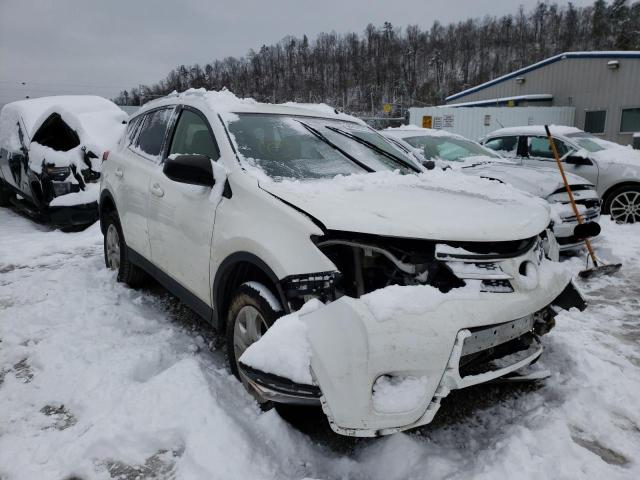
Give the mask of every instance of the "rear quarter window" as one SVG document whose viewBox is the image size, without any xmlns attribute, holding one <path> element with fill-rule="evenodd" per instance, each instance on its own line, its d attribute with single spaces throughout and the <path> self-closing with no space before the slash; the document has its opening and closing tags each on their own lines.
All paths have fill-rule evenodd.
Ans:
<svg viewBox="0 0 640 480">
<path fill-rule="evenodd" d="M 165 139 L 166 134 L 174 107 L 155 110 L 144 115 L 136 143 L 136 150 L 155 160 L 159 159 Z"/>
</svg>

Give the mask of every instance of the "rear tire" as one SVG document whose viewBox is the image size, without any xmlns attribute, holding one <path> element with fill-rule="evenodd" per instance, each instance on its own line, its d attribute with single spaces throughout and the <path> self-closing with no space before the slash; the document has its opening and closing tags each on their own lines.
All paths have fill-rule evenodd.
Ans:
<svg viewBox="0 0 640 480">
<path fill-rule="evenodd" d="M 11 198 L 13 197 L 13 193 L 9 188 L 4 185 L 4 181 L 0 180 L 0 207 L 7 207 L 11 205 Z"/>
<path fill-rule="evenodd" d="M 618 223 L 636 223 L 640 222 L 640 186 L 633 185 L 619 187 L 612 191 L 605 200 L 603 211 L 611 215 L 612 220 Z"/>
<path fill-rule="evenodd" d="M 114 211 L 105 213 L 104 220 L 105 233 L 104 236 L 104 252 L 105 264 L 108 269 L 117 270 L 118 274 L 117 278 L 119 282 L 123 282 L 133 288 L 135 288 L 143 284 L 146 279 L 146 275 L 143 270 L 130 262 L 128 256 L 128 252 L 117 213 Z"/>
</svg>

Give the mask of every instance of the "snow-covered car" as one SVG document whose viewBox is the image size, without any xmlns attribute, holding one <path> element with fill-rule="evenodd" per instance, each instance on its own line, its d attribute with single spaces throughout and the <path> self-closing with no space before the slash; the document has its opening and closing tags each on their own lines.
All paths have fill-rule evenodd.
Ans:
<svg viewBox="0 0 640 480">
<path fill-rule="evenodd" d="M 411 126 L 386 129 L 380 132 L 396 146 L 421 163 L 427 160 L 435 161 L 440 167 L 456 169 L 465 174 L 498 180 L 546 200 L 551 204 L 554 223 L 553 230 L 561 250 L 566 251 L 583 245 L 582 241 L 573 234 L 578 223 L 569 201 L 568 195 L 558 170 L 552 166 L 534 168 L 525 166 L 521 163 L 500 157 L 497 153 L 460 135 L 440 130 L 422 128 Z M 589 181 L 575 174 L 566 174 L 583 218 L 589 222 L 597 222 L 600 216 L 601 202 L 594 185 Z"/>
<path fill-rule="evenodd" d="M 61 227 L 73 227 L 87 225 L 98 220 L 97 198 L 102 154 L 118 141 L 125 128 L 126 114 L 112 102 L 102 97 L 80 95 L 76 96 L 56 96 L 18 101 L 5 105 L 0 112 L 0 206 L 14 205 L 29 214 Z"/>
<path fill-rule="evenodd" d="M 603 202 L 602 213 L 609 214 L 618 223 L 634 223 L 640 221 L 640 152 L 629 146 L 623 146 L 599 138 L 574 127 L 552 125 L 550 129 L 555 139 L 555 143 L 566 170 L 583 177 L 594 184 Z M 555 161 L 549 146 L 544 126 L 524 126 L 498 129 L 480 141 L 487 147 L 499 152 L 504 156 L 516 158 L 525 165 L 536 167 L 553 165 Z"/>
<path fill-rule="evenodd" d="M 133 116 L 119 144 L 104 159 L 101 178 L 100 215 L 106 266 L 117 271 L 117 278 L 134 286 L 150 274 L 221 332 L 225 332 L 230 369 L 261 402 L 321 405 L 334 431 L 353 436 L 383 435 L 429 423 L 448 391 L 516 374 L 539 358 L 543 349 L 539 337 L 553 325 L 554 306 L 585 307 L 566 267 L 558 262 L 558 249 L 550 225 L 549 207 L 544 201 L 493 181 L 438 169 L 424 174 L 380 135 L 360 121 L 325 106 L 270 105 L 236 97 L 227 91 L 192 90 L 152 101 Z"/>
</svg>

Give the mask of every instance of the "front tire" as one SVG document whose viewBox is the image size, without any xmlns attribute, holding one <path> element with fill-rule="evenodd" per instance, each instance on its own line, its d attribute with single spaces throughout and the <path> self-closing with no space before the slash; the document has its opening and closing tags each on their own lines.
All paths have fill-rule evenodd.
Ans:
<svg viewBox="0 0 640 480">
<path fill-rule="evenodd" d="M 3 181 L 1 179 L 0 181 L 0 207 L 7 207 L 11 205 L 11 199 L 13 195 L 13 193 L 5 186 Z"/>
<path fill-rule="evenodd" d="M 282 310 L 277 310 L 254 288 L 245 283 L 238 288 L 230 304 L 227 316 L 226 338 L 228 362 L 233 374 L 247 386 L 247 382 L 239 370 L 238 365 L 238 360 L 244 351 L 252 344 L 259 340 L 266 331 L 282 314 Z M 270 290 L 265 286 L 261 286 L 265 289 Z"/>
<path fill-rule="evenodd" d="M 623 186 L 616 189 L 609 194 L 605 201 L 603 212 L 610 214 L 612 219 L 617 223 L 636 223 L 640 222 L 640 186 Z"/>
<path fill-rule="evenodd" d="M 109 212 L 105 214 L 104 221 L 105 230 L 104 239 L 104 255 L 106 267 L 112 270 L 117 270 L 118 274 L 118 281 L 123 282 L 133 288 L 137 287 L 143 284 L 146 276 L 144 271 L 129 261 L 127 248 L 122 231 L 118 216 L 116 212 Z"/>
</svg>

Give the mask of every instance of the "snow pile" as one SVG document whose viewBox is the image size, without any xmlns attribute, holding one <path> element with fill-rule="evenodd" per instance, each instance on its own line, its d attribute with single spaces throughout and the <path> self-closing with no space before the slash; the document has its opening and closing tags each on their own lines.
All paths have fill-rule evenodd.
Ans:
<svg viewBox="0 0 640 480">
<path fill-rule="evenodd" d="M 55 96 L 24 100 L 13 102 L 4 106 L 0 115 L 0 145 L 16 146 L 15 141 L 17 137 L 16 126 L 17 119 L 21 118 L 26 129 L 25 143 L 28 143 L 45 120 L 53 113 L 58 113 L 67 125 L 77 132 L 82 145 L 99 156 L 118 141 L 125 128 L 122 122 L 127 119 L 127 115 L 112 102 L 102 97 L 85 95 L 75 96 Z"/>
<path fill-rule="evenodd" d="M 378 378 L 373 385 L 373 405 L 375 410 L 382 413 L 397 413 L 408 412 L 422 405 L 427 394 L 428 384 L 428 377 L 402 376 L 391 376 L 385 375 Z"/>
<path fill-rule="evenodd" d="M 249 346 L 238 360 L 243 364 L 261 371 L 287 378 L 301 384 L 313 385 L 310 369 L 311 361 L 311 348 L 307 338 L 307 325 L 299 318 L 322 307 L 323 303 L 316 299 L 312 299 L 304 304 L 300 310 L 279 318 L 267 331 L 259 341 Z"/>
<path fill-rule="evenodd" d="M 489 137 L 495 137 L 505 135 L 533 135 L 546 137 L 545 125 L 532 125 L 530 126 L 507 127 L 496 130 L 490 133 Z M 554 135 L 566 135 L 576 133 L 583 133 L 583 131 L 575 127 L 570 126 L 558 125 L 553 124 L 548 126 L 553 136 Z"/>
<path fill-rule="evenodd" d="M 82 205 L 98 201 L 100 186 L 98 183 L 89 183 L 85 185 L 85 189 L 77 192 L 70 193 L 53 198 L 49 205 L 51 207 L 60 207 L 67 206 Z"/>
<path fill-rule="evenodd" d="M 408 315 L 418 315 L 435 310 L 442 302 L 458 299 L 468 299 L 479 298 L 481 282 L 470 280 L 465 287 L 458 288 L 445 293 L 436 288 L 429 285 L 402 286 L 392 285 L 364 295 L 359 299 L 365 303 L 376 319 L 380 321 L 389 320 L 397 316 Z"/>
<path fill-rule="evenodd" d="M 263 412 L 229 371 L 222 351 L 208 349 L 208 327 L 188 321 L 188 312 L 159 287 L 136 291 L 116 283 L 113 273 L 105 271 L 99 225 L 76 235 L 52 231 L 0 208 L 0 477 L 6 479 L 174 478 L 178 480 L 209 478 L 298 480 L 302 478 L 370 480 L 438 479 L 465 480 L 605 478 L 609 480 L 640 479 L 640 409 L 640 360 L 637 298 L 640 294 L 640 225 L 616 225 L 605 217 L 598 252 L 605 260 L 620 259 L 625 265 L 618 275 L 579 282 L 590 304 L 586 312 L 561 312 L 555 329 L 542 339 L 546 348 L 538 364 L 552 372 L 545 382 L 474 387 L 449 394 L 432 424 L 412 432 L 382 438 L 350 440 L 333 435 L 324 417 L 310 413 L 303 434 L 272 411 Z M 583 258 L 570 261 L 582 268 Z"/>
</svg>

